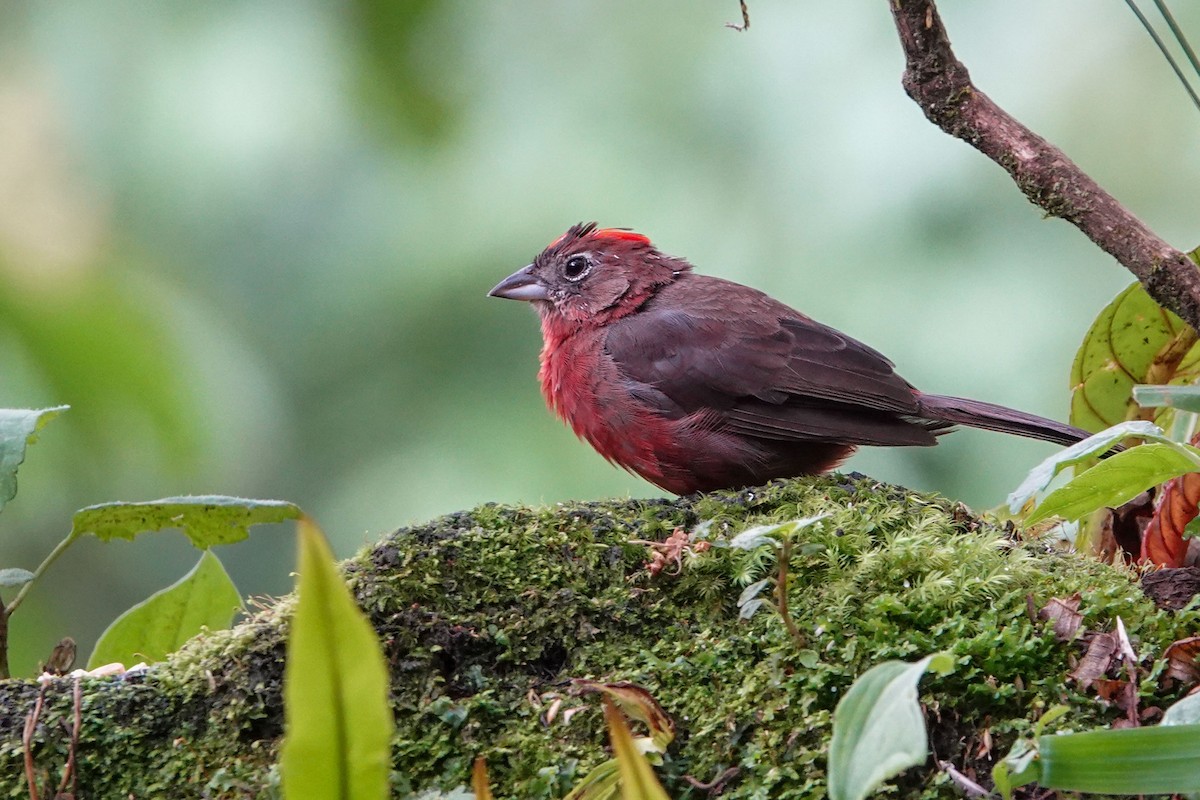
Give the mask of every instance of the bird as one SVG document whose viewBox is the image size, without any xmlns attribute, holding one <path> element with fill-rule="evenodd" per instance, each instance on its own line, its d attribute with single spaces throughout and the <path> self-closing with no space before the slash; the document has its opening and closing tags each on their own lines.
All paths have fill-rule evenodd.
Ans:
<svg viewBox="0 0 1200 800">
<path fill-rule="evenodd" d="M 624 228 L 600 228 L 595 222 L 575 224 L 524 267 L 498 283 L 488 296 L 532 303 L 539 317 L 543 339 L 538 380 L 547 406 L 606 459 L 677 495 L 762 485 L 773 479 L 821 474 L 835 469 L 860 446 L 931 446 L 959 425 L 1070 445 L 1090 436 L 1085 430 L 992 403 L 921 392 L 895 372 L 894 363 L 874 349 L 749 286 L 695 272 L 688 260 L 663 253 L 646 236 Z"/>
</svg>

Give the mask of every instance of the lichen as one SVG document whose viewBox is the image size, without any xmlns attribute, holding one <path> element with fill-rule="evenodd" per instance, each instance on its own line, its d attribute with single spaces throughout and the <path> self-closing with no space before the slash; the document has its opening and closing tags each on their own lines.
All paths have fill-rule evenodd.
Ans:
<svg viewBox="0 0 1200 800">
<path fill-rule="evenodd" d="M 941 649 L 953 653 L 958 666 L 950 676 L 926 678 L 921 687 L 937 757 L 980 773 L 1051 704 L 1065 702 L 1073 708 L 1065 723 L 1077 728 L 1106 724 L 1115 714 L 1066 680 L 1077 645 L 1059 642 L 1027 609 L 1080 591 L 1086 628 L 1108 630 L 1120 615 L 1144 659 L 1155 660 L 1172 640 L 1194 632 L 1197 614 L 1158 612 L 1124 571 L 1016 538 L 1013 531 L 980 520 L 945 501 L 856 477 L 828 476 L 688 499 L 565 504 L 547 508 L 485 506 L 397 532 L 343 564 L 348 580 L 379 633 L 392 671 L 395 797 L 465 785 L 473 758 L 484 755 L 497 797 L 558 798 L 608 754 L 598 704 L 572 692 L 570 678 L 634 682 L 647 688 L 674 718 L 678 734 L 658 771 L 673 798 L 704 797 L 686 778 L 705 782 L 737 766 L 722 798 L 822 797 L 832 709 L 856 676 L 883 659 L 913 659 Z M 287 597 L 234 629 L 199 638 L 141 678 L 85 682 L 78 763 L 80 792 L 93 797 L 276 797 L 275 759 L 282 727 L 281 685 L 286 627 L 294 601 Z M 737 550 L 720 545 L 748 526 L 816 514 L 829 516 L 798 533 L 790 567 L 789 609 L 805 640 L 800 647 L 769 608 L 739 621 L 736 600 L 746 584 L 776 575 L 777 549 Z M 9 681 L 0 692 L 0 797 L 25 797 L 20 726 L 38 691 L 30 682 Z M 33 752 L 46 784 L 66 760 L 72 709 L 70 681 L 49 688 Z M 675 527 L 698 528 L 715 546 L 685 554 L 680 568 L 653 575 L 644 567 L 650 550 L 632 540 L 664 539 Z M 907 796 L 949 797 L 955 793 L 945 777 L 930 767 L 902 775 L 892 791 Z M 1140 692 L 1162 705 L 1156 681 L 1145 679 Z"/>
</svg>

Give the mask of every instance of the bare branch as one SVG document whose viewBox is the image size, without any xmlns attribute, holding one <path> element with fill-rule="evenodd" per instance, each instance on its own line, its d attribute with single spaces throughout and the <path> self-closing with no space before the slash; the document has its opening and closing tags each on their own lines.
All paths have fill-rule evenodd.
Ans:
<svg viewBox="0 0 1200 800">
<path fill-rule="evenodd" d="M 972 84 L 967 69 L 956 58 L 933 0 L 889 0 L 906 60 L 903 87 L 933 123 L 949 134 L 968 143 L 1002 166 L 1029 200 L 1050 215 L 1070 221 L 1102 249 L 1130 270 L 1156 302 L 1176 313 L 1194 328 L 1200 330 L 1200 272 L 1184 253 L 1166 243 L 1111 196 L 1058 149 L 1017 121 Z"/>
</svg>

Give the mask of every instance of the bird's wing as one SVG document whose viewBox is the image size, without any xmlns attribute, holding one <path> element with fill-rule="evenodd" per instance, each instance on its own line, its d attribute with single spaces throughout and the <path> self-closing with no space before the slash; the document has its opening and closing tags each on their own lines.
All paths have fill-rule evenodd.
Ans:
<svg viewBox="0 0 1200 800">
<path fill-rule="evenodd" d="M 913 388 L 894 372 L 892 363 L 878 352 L 752 289 L 707 276 L 690 275 L 668 286 L 637 312 L 608 325 L 604 347 L 629 382 L 629 391 L 675 418 L 706 409 L 720 414 L 726 426 L 740 433 L 774 439 L 816 439 L 868 444 L 930 444 L 934 440 L 927 426 L 913 420 L 918 411 Z"/>
</svg>

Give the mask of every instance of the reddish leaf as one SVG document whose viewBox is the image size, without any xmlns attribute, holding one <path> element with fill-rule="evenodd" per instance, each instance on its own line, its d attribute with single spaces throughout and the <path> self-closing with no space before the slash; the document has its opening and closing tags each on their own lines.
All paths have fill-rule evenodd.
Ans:
<svg viewBox="0 0 1200 800">
<path fill-rule="evenodd" d="M 1123 700 L 1123 694 L 1128 683 L 1128 681 L 1121 679 L 1098 678 L 1093 683 L 1097 693 L 1097 697 L 1103 701 L 1111 703 L 1121 703 Z"/>
<path fill-rule="evenodd" d="M 1200 510 L 1200 473 L 1189 473 L 1172 479 L 1161 486 L 1158 494 L 1155 512 L 1143 535 L 1141 553 L 1141 561 L 1167 567 L 1179 567 L 1184 565 L 1189 543 L 1183 536 L 1188 523 L 1195 518 Z M 1194 446 L 1200 439 L 1199 435 L 1191 440 Z"/>
</svg>

